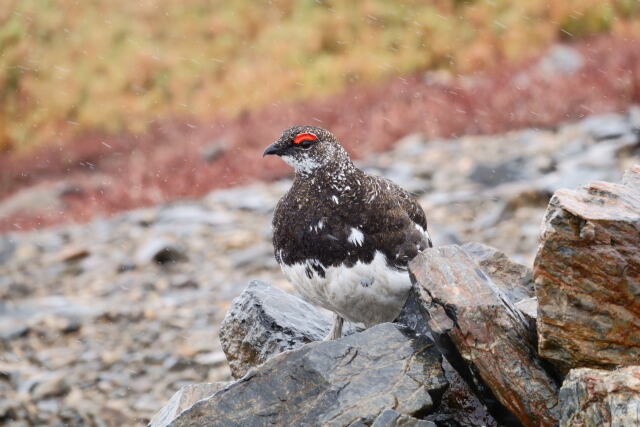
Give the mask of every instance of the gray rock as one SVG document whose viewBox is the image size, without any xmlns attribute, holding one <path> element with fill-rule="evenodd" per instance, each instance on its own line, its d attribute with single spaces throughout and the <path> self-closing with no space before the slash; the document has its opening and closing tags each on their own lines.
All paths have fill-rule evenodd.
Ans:
<svg viewBox="0 0 640 427">
<path fill-rule="evenodd" d="M 234 218 L 223 212 L 218 212 L 206 209 L 200 205 L 179 203 L 168 206 L 160 211 L 157 215 L 156 221 L 161 223 L 178 224 L 205 224 L 218 226 L 231 224 Z"/>
<path fill-rule="evenodd" d="M 136 264 L 143 265 L 153 263 L 162 265 L 176 262 L 186 260 L 187 258 L 184 248 L 168 239 L 162 238 L 152 238 L 139 247 L 135 255 Z"/>
<path fill-rule="evenodd" d="M 252 185 L 244 186 L 215 191 L 206 196 L 204 202 L 209 205 L 221 204 L 233 209 L 258 212 L 265 214 L 270 212 L 274 207 L 274 202 L 273 197 L 269 194 L 265 185 L 261 184 L 254 184 Z M 278 183 L 273 183 L 274 186 L 281 185 Z"/>
<path fill-rule="evenodd" d="M 371 427 L 436 427 L 436 424 L 430 421 L 422 420 L 406 415 L 392 409 L 386 409 L 377 417 Z"/>
<path fill-rule="evenodd" d="M 183 387 L 175 393 L 169 401 L 154 415 L 149 424 L 150 427 L 165 427 L 171 424 L 180 413 L 194 404 L 195 402 L 213 395 L 220 390 L 230 384 L 226 382 L 215 382 L 213 383 L 201 383 L 188 385 Z"/>
<path fill-rule="evenodd" d="M 386 409 L 393 409 L 404 415 L 426 414 L 434 409 L 447 384 L 441 366 L 441 358 L 432 342 L 422 337 L 416 337 L 408 328 L 386 323 L 334 341 L 315 342 L 272 358 L 234 383 L 209 398 L 199 401 L 181 414 L 171 425 L 176 427 L 203 425 L 215 426 L 310 425 L 344 426 L 360 421 L 370 424 Z"/>
<path fill-rule="evenodd" d="M 508 182 L 517 181 L 525 178 L 523 171 L 523 163 L 521 159 L 516 159 L 505 162 L 492 164 L 479 164 L 474 167 L 469 176 L 469 179 L 482 185 L 489 188 Z"/>
<path fill-rule="evenodd" d="M 267 268 L 276 264 L 273 255 L 273 244 L 264 244 L 255 245 L 242 250 L 234 252 L 231 256 L 233 267 L 237 269 L 245 269 L 249 271 L 261 268 Z"/>
<path fill-rule="evenodd" d="M 611 113 L 612 114 L 607 114 L 593 115 L 586 118 L 579 123 L 581 130 L 585 132 L 597 140 L 603 140 L 621 136 L 622 135 L 631 132 L 631 124 L 628 118 L 623 115 Z"/>
<path fill-rule="evenodd" d="M 28 386 L 26 385 L 33 399 L 37 401 L 48 398 L 60 396 L 66 394 L 70 389 L 68 381 L 64 374 L 59 372 L 60 373 L 55 373 L 49 374 L 36 378 L 29 382 Z"/>
<path fill-rule="evenodd" d="M 470 242 L 461 246 L 464 251 L 473 259 L 509 299 L 513 304 L 523 299 L 532 297 L 534 294 L 534 284 L 531 269 L 523 265 L 510 260 L 503 252 L 482 243 Z"/>
<path fill-rule="evenodd" d="M 613 371 L 590 369 L 586 368 L 571 370 L 560 390 L 559 395 L 561 412 L 560 427 L 582 426 L 586 427 L 615 426 L 623 427 L 640 425 L 640 366 L 630 366 Z"/>
<path fill-rule="evenodd" d="M 266 361 L 269 357 L 287 350 L 291 350 L 313 341 L 321 340 L 328 334 L 331 324 L 329 317 L 301 299 L 261 281 L 252 281 L 238 298 L 234 300 L 222 324 L 219 334 L 221 343 L 233 375 L 236 379 L 243 376 L 249 369 Z"/>
<path fill-rule="evenodd" d="M 15 419 L 15 415 L 16 410 L 19 405 L 17 401 L 12 401 L 3 397 L 0 397 L 0 420 L 9 420 L 13 418 Z"/>
<path fill-rule="evenodd" d="M 571 154 L 560 161 L 555 172 L 549 174 L 537 181 L 536 185 L 552 192 L 560 188 L 574 188 L 595 180 L 605 180 L 616 181 L 620 179 L 621 175 L 618 169 L 617 154 L 625 148 L 636 144 L 637 138 L 630 134 L 628 137 L 599 143 L 591 146 L 578 148 L 579 152 Z"/>
<path fill-rule="evenodd" d="M 9 341 L 14 339 L 23 337 L 27 335 L 31 328 L 22 321 L 18 321 L 18 322 L 13 319 L 9 318 L 10 319 L 2 319 L 3 321 L 0 325 L 0 341 Z"/>
<path fill-rule="evenodd" d="M 6 263 L 10 260 L 12 256 L 15 251 L 16 247 L 14 240 L 6 236 L 0 236 L 0 266 Z"/>
<path fill-rule="evenodd" d="M 534 276 L 538 301 L 538 337 L 540 354 L 551 361 L 564 372 L 577 367 L 600 367 L 609 368 L 619 365 L 635 365 L 640 358 L 640 228 L 640 187 L 635 184 L 640 178 L 640 166 L 627 172 L 625 181 L 631 185 L 595 182 L 576 190 L 558 190 L 553 197 L 546 212 L 534 266 Z"/>
<path fill-rule="evenodd" d="M 535 333 L 528 322 L 509 300 L 462 248 L 453 245 L 437 248 L 427 249 L 410 262 L 409 267 L 416 291 L 424 308 L 429 314 L 429 326 L 440 349 L 459 374 L 484 402 L 498 422 L 508 425 L 552 425 L 556 423 L 557 386 L 541 360 L 537 358 L 535 348 Z"/>
</svg>

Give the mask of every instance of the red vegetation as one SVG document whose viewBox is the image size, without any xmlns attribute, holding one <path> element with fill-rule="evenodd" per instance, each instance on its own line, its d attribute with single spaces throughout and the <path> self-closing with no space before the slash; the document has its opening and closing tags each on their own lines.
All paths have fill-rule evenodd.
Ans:
<svg viewBox="0 0 640 427">
<path fill-rule="evenodd" d="M 261 158 L 262 149 L 278 137 L 283 129 L 295 124 L 314 124 L 330 129 L 356 157 L 387 149 L 400 137 L 419 131 L 432 138 L 471 134 L 491 134 L 524 127 L 547 127 L 595 113 L 619 111 L 640 100 L 640 40 L 625 40 L 604 36 L 571 45 L 584 55 L 584 65 L 577 72 L 546 74 L 539 69 L 536 59 L 517 65 L 502 64 L 485 73 L 433 82 L 423 74 L 395 78 L 378 86 L 352 88 L 330 98 L 290 104 L 279 103 L 229 119 L 219 118 L 208 123 L 191 124 L 186 120 L 170 120 L 155 124 L 149 132 L 139 138 L 130 135 L 112 136 L 89 135 L 62 145 L 50 145 L 22 157 L 0 154 L 0 198 L 5 198 L 26 187 L 62 179 L 73 182 L 74 190 L 63 196 L 65 209 L 43 209 L 0 220 L 0 230 L 36 228 L 66 221 L 85 221 L 100 213 L 106 214 L 180 198 L 199 196 L 213 189 L 280 177 L 289 173 L 288 167 L 277 159 Z M 211 163 L 203 159 L 202 148 L 216 141 L 225 148 Z"/>
</svg>

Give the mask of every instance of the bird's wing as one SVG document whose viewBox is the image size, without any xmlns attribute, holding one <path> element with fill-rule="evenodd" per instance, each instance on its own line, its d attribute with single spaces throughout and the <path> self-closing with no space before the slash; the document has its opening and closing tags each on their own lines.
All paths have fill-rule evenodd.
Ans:
<svg viewBox="0 0 640 427">
<path fill-rule="evenodd" d="M 387 179 L 372 177 L 372 185 L 368 186 L 369 190 L 368 201 L 370 203 L 368 209 L 362 211 L 365 239 L 369 237 L 373 244 L 385 254 L 389 263 L 395 268 L 406 269 L 408 262 L 421 251 L 433 245 L 426 230 L 427 222 L 423 209 L 411 195 L 403 189 Z"/>
<path fill-rule="evenodd" d="M 429 242 L 429 247 L 432 247 L 432 243 L 427 231 L 427 219 L 424 211 L 414 196 L 404 189 L 388 179 L 380 177 L 374 177 L 393 195 L 392 197 L 397 198 L 400 202 L 401 206 L 412 221 L 421 228 L 425 233 Z"/>
<path fill-rule="evenodd" d="M 303 211 L 297 210 L 299 203 L 295 198 L 285 197 L 278 203 L 274 216 L 274 246 L 277 262 L 289 265 L 313 260 L 316 265 L 325 267 L 340 265 L 352 266 L 359 262 L 367 264 L 373 260 L 377 252 L 381 252 L 385 255 L 390 266 L 397 269 L 406 269 L 408 262 L 422 250 L 432 245 L 426 230 L 426 220 L 423 210 L 410 194 L 391 182 L 382 178 L 370 177 L 371 182 L 358 190 L 366 189 L 366 191 L 354 191 L 342 195 L 339 204 L 333 204 L 314 206 L 305 206 Z M 298 217 L 292 214 L 296 210 Z"/>
</svg>

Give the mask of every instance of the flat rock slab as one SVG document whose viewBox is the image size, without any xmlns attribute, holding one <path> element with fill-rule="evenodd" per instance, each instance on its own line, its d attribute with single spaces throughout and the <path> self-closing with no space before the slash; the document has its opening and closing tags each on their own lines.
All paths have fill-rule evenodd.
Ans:
<svg viewBox="0 0 640 427">
<path fill-rule="evenodd" d="M 322 340 L 328 333 L 331 326 L 331 320 L 328 316 L 300 298 L 285 292 L 264 282 L 252 281 L 239 297 L 235 298 L 230 309 L 225 317 L 219 332 L 220 340 L 234 378 L 241 378 L 249 369 L 266 361 L 269 357 L 287 350 L 291 350 L 313 341 Z"/>
<path fill-rule="evenodd" d="M 586 368 L 571 370 L 560 390 L 560 402 L 561 412 L 560 427 L 580 426 L 587 427 L 614 426 L 624 427 L 640 425 L 640 366 L 631 366 L 613 371 L 599 370 Z"/>
<path fill-rule="evenodd" d="M 182 413 L 169 425 L 176 426 L 251 426 L 274 425 L 311 425 L 344 426 L 360 422 L 372 424 L 385 409 L 392 409 L 403 415 L 416 416 L 427 414 L 434 409 L 447 384 L 441 366 L 441 357 L 431 340 L 416 336 L 408 328 L 386 323 L 335 341 L 317 342 L 275 356 L 240 379 L 207 399 L 201 400 Z"/>
<path fill-rule="evenodd" d="M 414 285 L 424 308 L 430 314 L 429 326 L 440 349 L 450 362 L 484 402 L 498 422 L 503 424 L 535 426 L 556 424 L 557 385 L 535 353 L 535 336 L 529 323 L 500 290 L 460 246 L 452 245 L 426 250 L 409 263 L 409 267 Z"/>
<path fill-rule="evenodd" d="M 637 364 L 640 359 L 640 167 L 637 166 L 626 172 L 623 184 L 594 182 L 577 190 L 558 190 L 551 199 L 546 213 L 534 266 L 534 276 L 538 301 L 538 333 L 540 354 L 553 362 L 565 372 L 574 367 L 608 367 Z"/>
</svg>

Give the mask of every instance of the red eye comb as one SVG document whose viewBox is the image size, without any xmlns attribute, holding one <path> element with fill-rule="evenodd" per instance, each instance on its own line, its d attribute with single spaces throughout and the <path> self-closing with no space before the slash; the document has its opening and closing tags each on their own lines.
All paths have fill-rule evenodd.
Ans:
<svg viewBox="0 0 640 427">
<path fill-rule="evenodd" d="M 297 135 L 296 135 L 293 140 L 294 144 L 299 144 L 303 142 L 304 141 L 314 141 L 318 139 L 317 136 L 311 133 L 301 133 Z"/>
</svg>

